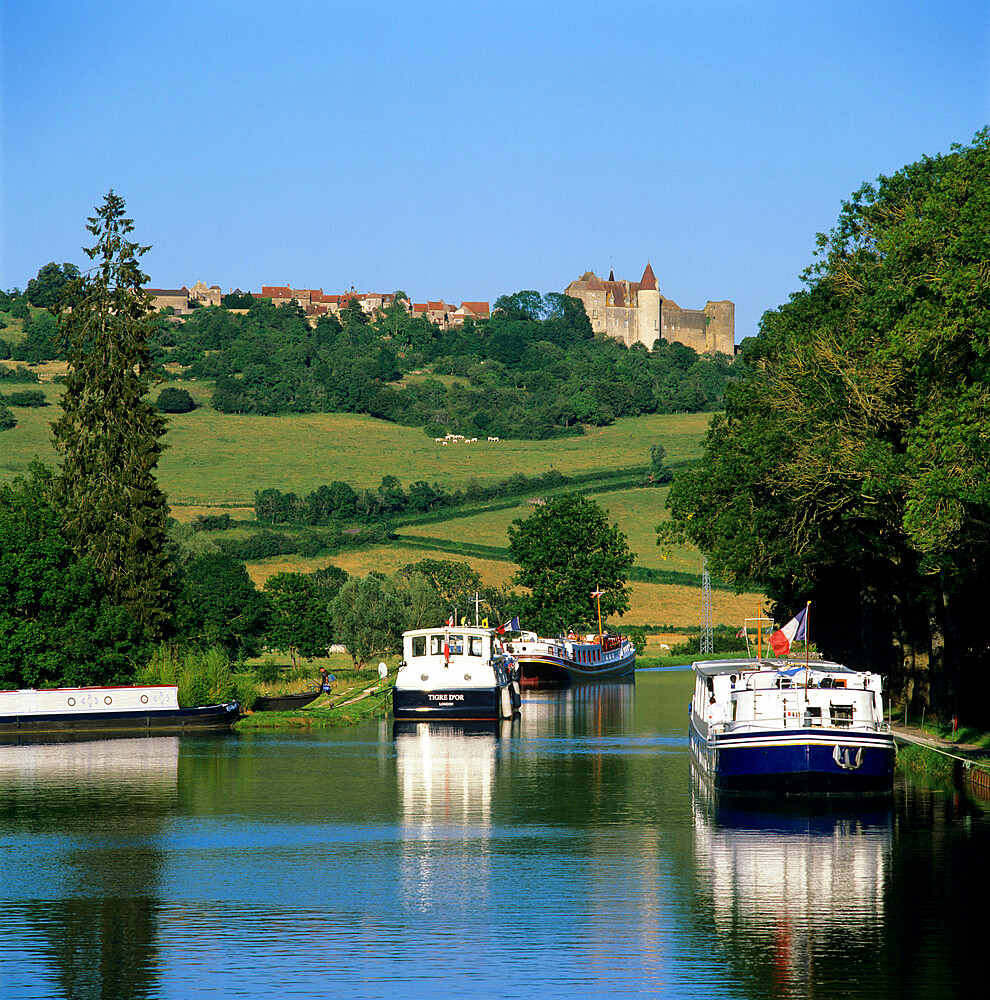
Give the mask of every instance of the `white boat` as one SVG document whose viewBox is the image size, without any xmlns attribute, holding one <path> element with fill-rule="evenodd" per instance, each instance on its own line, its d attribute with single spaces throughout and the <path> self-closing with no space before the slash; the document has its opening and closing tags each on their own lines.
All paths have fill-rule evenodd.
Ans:
<svg viewBox="0 0 990 1000">
<path fill-rule="evenodd" d="M 695 662 L 695 691 L 690 706 L 690 736 L 692 753 L 703 772 L 719 789 L 796 792 L 883 792 L 891 790 L 896 746 L 889 726 L 885 723 L 880 675 L 857 671 L 830 661 L 757 660 L 741 659 Z"/>
<path fill-rule="evenodd" d="M 125 686 L 36 689 L 0 691 L 0 739 L 9 739 L 32 734 L 70 735 L 80 733 L 174 732 L 189 729 L 228 729 L 239 717 L 238 702 L 184 709 L 179 707 L 176 685 L 130 685 Z"/>
<path fill-rule="evenodd" d="M 503 649 L 499 635 L 494 629 L 453 625 L 434 628 L 409 630 L 403 634 L 403 655 L 393 692 L 393 714 L 396 720 L 406 719 L 493 720 L 512 717 L 521 702 L 518 681 L 514 676 L 512 660 Z"/>
<path fill-rule="evenodd" d="M 534 632 L 524 631 L 507 645 L 507 650 L 518 658 L 521 685 L 526 686 L 542 686 L 614 680 L 633 674 L 636 663 L 636 648 L 628 638 L 612 634 L 594 634 L 561 636 L 556 638 L 541 638 Z"/>
</svg>

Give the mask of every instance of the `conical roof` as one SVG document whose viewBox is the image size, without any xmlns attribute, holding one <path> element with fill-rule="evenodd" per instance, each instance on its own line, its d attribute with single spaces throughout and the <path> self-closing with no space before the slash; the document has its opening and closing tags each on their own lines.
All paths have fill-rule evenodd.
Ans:
<svg viewBox="0 0 990 1000">
<path fill-rule="evenodd" d="M 655 276 L 650 263 L 648 262 L 642 278 L 639 284 L 640 289 L 658 290 L 659 286 L 658 282 Z"/>
</svg>

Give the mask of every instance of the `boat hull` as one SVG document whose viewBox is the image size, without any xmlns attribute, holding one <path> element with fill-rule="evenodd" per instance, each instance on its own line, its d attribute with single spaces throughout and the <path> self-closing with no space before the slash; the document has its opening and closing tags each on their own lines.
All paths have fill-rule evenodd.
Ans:
<svg viewBox="0 0 990 1000">
<path fill-rule="evenodd" d="M 563 685 L 617 680 L 632 675 L 635 669 L 636 658 L 634 652 L 626 656 L 594 665 L 582 665 L 568 658 L 548 655 L 532 655 L 520 654 L 518 658 L 521 685 L 530 687 Z"/>
<path fill-rule="evenodd" d="M 299 709 L 316 700 L 323 691 L 314 691 L 298 694 L 263 696 L 258 697 L 253 706 L 251 711 L 291 711 Z"/>
<path fill-rule="evenodd" d="M 704 774 L 722 791 L 773 792 L 789 794 L 821 793 L 834 794 L 886 793 L 891 791 L 896 750 L 890 733 L 858 732 L 848 730 L 804 729 L 779 729 L 736 733 L 714 734 L 707 740 L 692 723 L 690 733 L 692 751 Z"/>
<path fill-rule="evenodd" d="M 456 688 L 452 687 L 428 690 L 397 687 L 393 688 L 393 715 L 396 720 L 419 720 L 440 721 L 444 720 L 467 721 L 483 720 L 494 721 L 500 718 L 500 689 L 495 687 Z"/>
<path fill-rule="evenodd" d="M 9 741 L 22 735 L 123 734 L 152 733 L 156 734 L 229 729 L 240 716 L 239 704 L 234 703 L 185 709 L 164 709 L 105 711 L 70 713 L 62 712 L 21 714 L 0 716 L 0 741 Z"/>
</svg>

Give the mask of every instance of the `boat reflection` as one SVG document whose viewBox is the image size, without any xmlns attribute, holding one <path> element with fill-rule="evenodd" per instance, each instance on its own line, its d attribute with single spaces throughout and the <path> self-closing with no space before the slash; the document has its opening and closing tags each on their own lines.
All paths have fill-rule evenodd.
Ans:
<svg viewBox="0 0 990 1000">
<path fill-rule="evenodd" d="M 583 685 L 545 690 L 525 690 L 520 715 L 520 733 L 525 736 L 540 736 L 603 735 L 621 730 L 629 721 L 635 705 L 635 682 L 630 678 L 622 681 Z"/>
<path fill-rule="evenodd" d="M 491 876 L 488 844 L 492 831 L 492 799 L 496 779 L 500 742 L 511 734 L 513 723 L 510 719 L 487 723 L 395 723 L 394 734 L 402 836 L 399 869 L 399 884 L 404 903 L 412 909 L 423 911 L 437 907 L 458 909 L 475 904 L 488 897 Z"/>
<path fill-rule="evenodd" d="M 146 737 L 0 746 L 0 832 L 32 844 L 32 849 L 18 851 L 5 860 L 4 886 L 7 905 L 17 905 L 36 945 L 39 962 L 58 996 L 133 997 L 158 995 L 160 937 L 158 899 L 166 855 L 156 838 L 175 812 L 178 796 L 179 737 Z M 60 836 L 37 840 L 39 831 L 58 830 Z"/>
<path fill-rule="evenodd" d="M 713 792 L 692 764 L 692 800 L 695 860 L 705 909 L 710 907 L 716 938 L 725 954 L 758 980 L 758 990 L 764 995 L 806 995 L 811 983 L 853 984 L 875 965 L 884 934 L 884 899 L 890 876 L 893 833 L 890 807 L 871 803 L 865 806 L 834 800 L 799 801 L 726 797 Z"/>
</svg>

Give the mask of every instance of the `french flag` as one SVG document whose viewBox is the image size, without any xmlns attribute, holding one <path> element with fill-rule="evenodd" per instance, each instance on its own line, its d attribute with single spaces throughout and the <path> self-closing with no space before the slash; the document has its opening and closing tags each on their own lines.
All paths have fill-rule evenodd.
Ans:
<svg viewBox="0 0 990 1000">
<path fill-rule="evenodd" d="M 792 642 L 805 640 L 807 635 L 807 626 L 808 604 L 804 609 L 795 616 L 781 628 L 773 632 L 769 639 L 769 644 L 777 656 L 783 656 L 789 653 Z"/>
<path fill-rule="evenodd" d="M 509 621 L 497 627 L 495 631 L 499 634 L 503 634 L 507 631 L 520 631 L 519 619 L 517 615 Z"/>
</svg>

